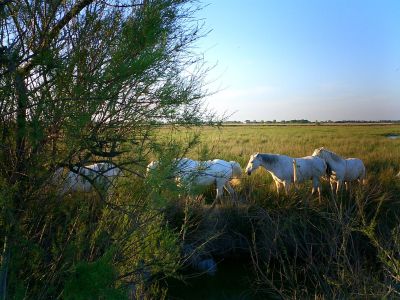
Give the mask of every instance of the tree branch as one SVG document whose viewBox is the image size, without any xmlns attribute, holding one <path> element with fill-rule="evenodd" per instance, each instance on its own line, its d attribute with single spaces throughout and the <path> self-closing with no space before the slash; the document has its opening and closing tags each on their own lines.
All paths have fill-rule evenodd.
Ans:
<svg viewBox="0 0 400 300">
<path fill-rule="evenodd" d="M 44 35 L 44 38 L 38 49 L 35 52 L 36 56 L 40 52 L 47 48 L 50 44 L 56 37 L 62 29 L 65 26 L 75 17 L 87 6 L 91 4 L 95 0 L 81 0 L 72 7 L 71 10 L 66 13 L 62 19 L 60 19 L 58 23 L 54 25 L 52 29 L 50 30 L 48 34 Z M 34 66 L 32 59 L 22 68 L 21 72 L 27 72 L 31 70 Z"/>
</svg>

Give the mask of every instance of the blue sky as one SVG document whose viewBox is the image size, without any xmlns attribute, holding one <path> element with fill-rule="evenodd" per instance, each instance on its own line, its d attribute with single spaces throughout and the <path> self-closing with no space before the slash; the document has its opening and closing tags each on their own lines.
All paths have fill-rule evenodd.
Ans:
<svg viewBox="0 0 400 300">
<path fill-rule="evenodd" d="M 213 0 L 199 12 L 198 17 L 204 19 L 205 27 L 212 31 L 197 44 L 199 52 L 204 53 L 205 60 L 211 65 L 216 63 L 216 67 L 208 74 L 209 89 L 219 91 L 207 99 L 209 107 L 221 114 L 233 115 L 228 119 L 235 120 L 287 120 L 291 119 L 330 120 L 356 119 L 361 120 L 400 119 L 400 20 L 400 1 L 394 0 L 297 0 L 257 0 L 252 1 L 226 0 Z"/>
</svg>

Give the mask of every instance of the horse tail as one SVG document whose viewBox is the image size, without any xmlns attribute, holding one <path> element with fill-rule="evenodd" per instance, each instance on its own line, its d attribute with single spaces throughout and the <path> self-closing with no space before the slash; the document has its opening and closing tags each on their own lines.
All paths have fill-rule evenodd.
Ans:
<svg viewBox="0 0 400 300">
<path fill-rule="evenodd" d="M 326 174 L 328 178 L 330 178 L 332 174 L 332 169 L 329 163 L 327 161 L 326 163 Z"/>
<path fill-rule="evenodd" d="M 293 180 L 295 184 L 297 181 L 297 168 L 296 159 L 293 159 Z"/>
<path fill-rule="evenodd" d="M 237 162 L 231 161 L 230 164 L 231 162 L 232 172 L 232 177 L 236 178 L 240 178 L 242 174 L 242 170 L 240 164 Z"/>
</svg>

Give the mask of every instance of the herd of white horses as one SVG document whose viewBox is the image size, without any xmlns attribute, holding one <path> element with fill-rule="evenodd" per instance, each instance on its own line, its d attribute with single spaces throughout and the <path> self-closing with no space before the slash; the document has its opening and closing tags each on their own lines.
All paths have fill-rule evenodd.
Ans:
<svg viewBox="0 0 400 300">
<path fill-rule="evenodd" d="M 332 192 L 337 194 L 344 184 L 347 190 L 349 183 L 353 181 L 365 182 L 366 170 L 362 160 L 355 158 L 344 158 L 325 148 L 321 147 L 315 150 L 312 155 L 299 158 L 295 158 L 284 155 L 265 153 L 255 153 L 251 155 L 245 170 L 247 175 L 251 175 L 257 168 L 262 167 L 270 173 L 275 183 L 278 196 L 283 185 L 286 195 L 292 185 L 310 180 L 312 181 L 312 195 L 317 191 L 319 199 L 321 199 L 321 177 L 329 180 Z M 231 197 L 235 199 L 235 191 L 229 182 L 234 178 L 240 178 L 242 174 L 242 168 L 238 162 L 219 159 L 207 161 L 198 161 L 187 158 L 173 159 L 170 167 L 171 173 L 177 184 L 191 187 L 216 185 L 216 201 L 221 198 L 225 189 Z M 68 172 L 63 168 L 57 169 L 52 180 L 58 184 L 58 194 L 63 195 L 70 192 L 90 192 L 94 189 L 108 190 L 116 178 L 122 174 L 122 170 L 110 162 L 104 162 L 85 166 L 75 167 Z M 147 176 L 152 172 L 156 172 L 160 167 L 161 161 L 152 161 L 147 167 Z"/>
</svg>

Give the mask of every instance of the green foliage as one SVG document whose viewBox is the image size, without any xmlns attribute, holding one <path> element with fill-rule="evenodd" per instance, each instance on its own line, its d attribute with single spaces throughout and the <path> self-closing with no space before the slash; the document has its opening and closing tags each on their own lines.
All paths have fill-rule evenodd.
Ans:
<svg viewBox="0 0 400 300">
<path fill-rule="evenodd" d="M 18 243 L 14 244 L 10 250 L 12 254 L 9 266 L 9 279 L 10 285 L 9 294 L 17 300 L 19 296 L 42 299 L 55 298 L 59 295 L 67 299 L 124 299 L 128 293 L 132 293 L 133 286 L 138 297 L 144 296 L 152 298 L 164 293 L 162 288 L 157 287 L 156 278 L 164 276 L 174 276 L 180 265 L 180 242 L 177 234 L 168 227 L 159 209 L 154 207 L 144 189 L 144 182 L 137 178 L 127 177 L 121 179 L 113 194 L 106 203 L 99 199 L 97 194 L 76 194 L 66 195 L 62 199 L 45 194 L 30 203 L 29 213 L 18 221 Z M 34 235 L 30 234 L 34 228 L 38 233 Z M 2 225 L 1 230 L 5 229 Z"/>
<path fill-rule="evenodd" d="M 119 288 L 135 289 L 133 293 L 139 298 L 156 297 L 165 293 L 157 284 L 157 278 L 167 274 L 173 276 L 180 264 L 180 245 L 179 234 L 171 230 L 164 220 L 162 210 L 167 202 L 173 200 L 180 192 L 176 185 L 162 177 L 150 176 L 144 181 L 146 160 L 154 148 L 163 155 L 170 150 L 182 156 L 190 146 L 176 141 L 170 144 L 159 143 L 154 133 L 160 124 L 185 125 L 196 125 L 208 119 L 207 112 L 202 109 L 201 99 L 204 94 L 202 80 L 205 70 L 195 66 L 201 59 L 190 50 L 191 44 L 201 36 L 198 24 L 192 17 L 196 7 L 192 0 L 121 1 L 118 6 L 104 1 L 33 2 L 16 0 L 2 4 L 2 20 L 0 30 L 5 35 L 0 46 L 0 142 L 2 151 L 0 155 L 0 249 L 4 249 L 1 255 L 0 290 L 5 290 L 8 298 L 50 299 L 61 298 L 75 299 L 102 298 L 106 299 L 122 297 Z M 67 168 L 108 161 L 122 167 L 125 177 L 105 198 L 95 193 L 74 193 L 61 196 L 53 181 L 54 171 L 61 166 Z M 187 70 L 194 67 L 200 72 L 187 76 Z M 161 154 L 156 156 L 168 162 Z M 108 253 L 113 248 L 113 257 Z"/>
<path fill-rule="evenodd" d="M 177 233 L 172 231 L 165 222 L 164 218 L 160 211 L 161 206 L 157 203 L 152 202 L 153 196 L 146 191 L 148 187 L 146 183 L 127 179 L 121 182 L 117 191 L 119 195 L 112 199 L 113 204 L 118 206 L 125 213 L 121 219 L 121 213 L 112 209 L 105 210 L 101 223 L 98 228 L 100 232 L 105 231 L 111 240 L 115 240 L 118 247 L 117 255 L 118 259 L 118 272 L 123 277 L 126 282 L 132 282 L 136 283 L 149 281 L 151 276 L 166 274 L 173 276 L 179 267 L 180 259 L 180 244 Z M 97 238 L 101 237 L 96 234 Z"/>
<path fill-rule="evenodd" d="M 73 271 L 66 282 L 62 298 L 71 300 L 88 299 L 127 299 L 127 295 L 122 290 L 115 288 L 115 282 L 117 275 L 114 265 L 112 262 L 112 251 L 110 251 L 94 262 L 80 262 L 75 266 Z"/>
<path fill-rule="evenodd" d="M 12 216 L 9 212 L 9 210 L 12 205 L 12 201 L 13 195 L 16 191 L 6 183 L 4 179 L 0 177 L 0 228 L 1 236 L 5 236 L 6 231 L 6 227 L 8 227 L 13 220 L 12 221 Z"/>
</svg>

